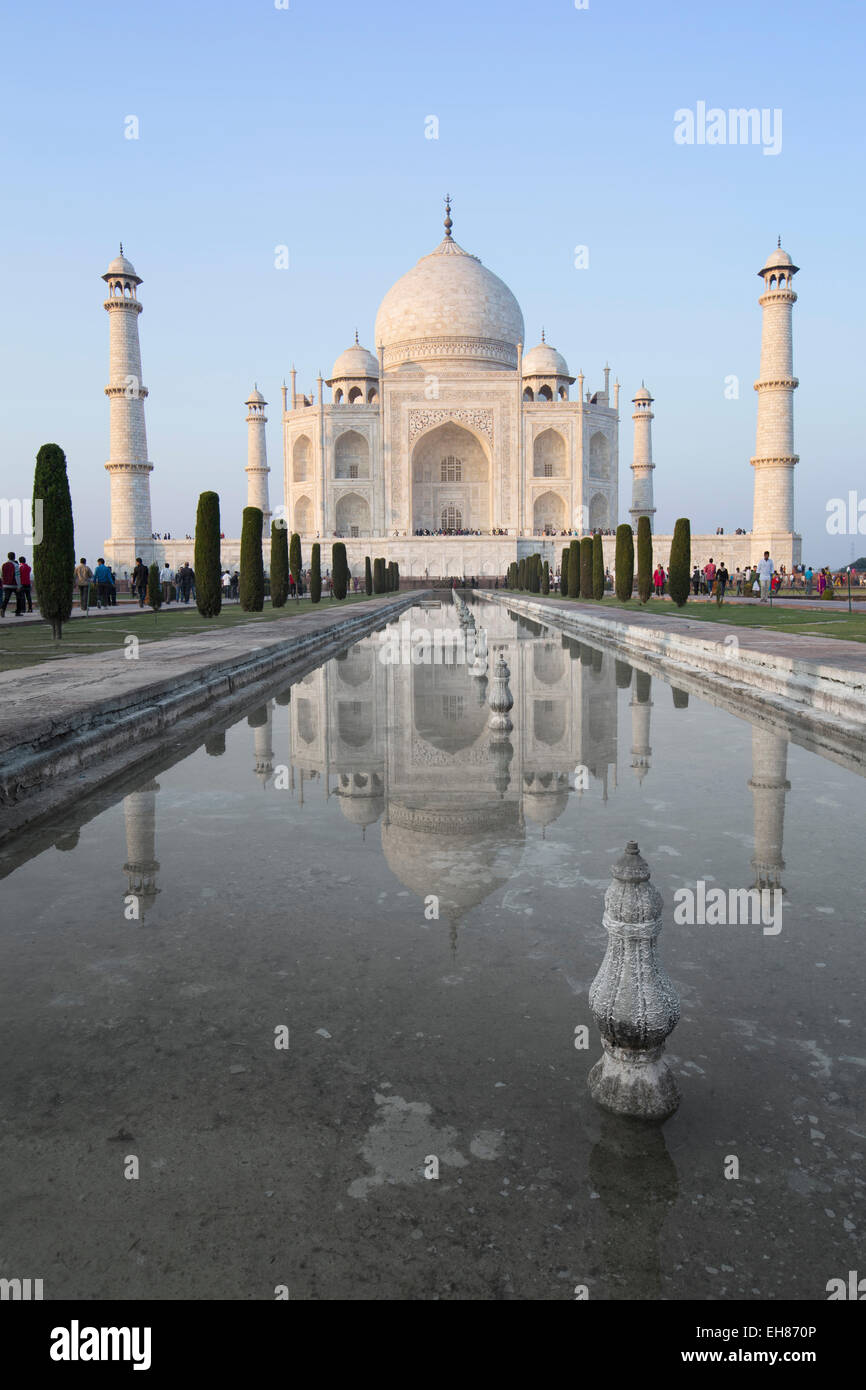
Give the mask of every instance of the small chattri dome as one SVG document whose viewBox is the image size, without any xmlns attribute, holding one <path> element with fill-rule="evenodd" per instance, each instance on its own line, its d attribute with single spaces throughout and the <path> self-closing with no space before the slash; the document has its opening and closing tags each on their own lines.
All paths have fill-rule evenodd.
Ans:
<svg viewBox="0 0 866 1390">
<path fill-rule="evenodd" d="M 793 262 L 789 254 L 781 247 L 780 242 L 767 258 L 758 274 L 762 276 L 774 269 L 788 270 L 793 276 L 799 269 Z"/>
<path fill-rule="evenodd" d="M 561 377 L 570 378 L 567 363 L 562 355 L 542 338 L 542 342 L 531 349 L 524 355 L 522 368 L 524 377 L 530 376 Z"/>
<path fill-rule="evenodd" d="M 633 398 L 633 402 L 651 402 L 653 399 L 650 392 L 643 382 L 640 387 L 636 392 Z"/>
<path fill-rule="evenodd" d="M 255 384 L 245 403 L 249 405 L 254 404 L 259 404 L 263 405 L 268 404 L 260 391 L 259 392 Z"/>
<path fill-rule="evenodd" d="M 356 342 L 340 354 L 333 366 L 329 386 L 334 380 L 356 379 L 361 378 L 366 379 L 371 378 L 378 379 L 379 365 L 377 358 L 359 343 L 356 336 Z"/>
<path fill-rule="evenodd" d="M 120 254 L 113 259 L 102 278 L 106 280 L 118 276 L 122 276 L 132 280 L 137 284 L 141 283 L 133 265 L 123 254 L 121 245 Z"/>
</svg>

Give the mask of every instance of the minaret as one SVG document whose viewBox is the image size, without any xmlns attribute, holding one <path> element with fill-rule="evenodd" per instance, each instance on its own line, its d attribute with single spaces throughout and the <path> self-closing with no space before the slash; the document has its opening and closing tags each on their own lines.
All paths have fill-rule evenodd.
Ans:
<svg viewBox="0 0 866 1390">
<path fill-rule="evenodd" d="M 110 383 L 104 390 L 110 401 L 110 460 L 105 466 L 110 475 L 111 497 L 111 535 L 105 546 L 106 557 L 114 564 L 133 565 L 138 554 L 147 560 L 153 555 L 149 474 L 154 469 L 147 456 L 144 403 L 149 391 L 143 386 L 137 317 L 143 310 L 137 298 L 137 288 L 141 281 L 132 265 L 124 256 L 121 243 L 119 256 L 112 261 L 102 278 L 108 285 L 108 298 L 104 302 L 110 324 Z"/>
<path fill-rule="evenodd" d="M 790 783 L 787 779 L 787 763 L 788 741 L 783 737 L 758 726 L 752 726 L 752 776 L 748 784 L 753 796 L 754 824 L 754 850 L 751 862 L 755 877 L 753 886 L 758 889 L 782 889 L 781 872 L 784 868 L 783 847 L 785 802 Z"/>
<path fill-rule="evenodd" d="M 632 699 L 630 703 L 632 730 L 632 758 L 631 767 L 640 784 L 643 780 L 651 766 L 650 726 L 652 703 L 651 696 L 651 676 L 636 668 L 634 676 L 634 685 Z"/>
<path fill-rule="evenodd" d="M 760 376 L 753 388 L 759 393 L 755 455 L 750 461 L 755 470 L 753 534 L 762 538 L 794 531 L 793 471 L 799 457 L 794 452 L 793 423 L 793 392 L 799 384 L 793 374 L 792 351 L 792 308 L 798 297 L 792 287 L 792 279 L 799 269 L 781 247 L 780 242 L 758 273 L 764 283 L 764 290 L 759 299 L 763 312 Z"/>
<path fill-rule="evenodd" d="M 160 786 L 155 780 L 151 780 L 137 790 L 124 797 L 123 801 L 127 854 L 127 859 L 123 866 L 123 871 L 128 877 L 128 894 L 138 898 L 138 921 L 143 920 L 148 909 L 152 907 L 158 894 L 157 875 L 160 866 L 155 856 L 155 819 L 156 795 Z"/>
<path fill-rule="evenodd" d="M 654 417 L 651 407 L 654 400 L 643 382 L 633 399 L 634 409 L 632 417 L 634 424 L 632 503 L 629 513 L 632 527 L 636 532 L 639 516 L 649 517 L 651 532 L 654 528 L 653 482 L 652 475 L 655 466 L 652 459 L 651 423 Z"/>
<path fill-rule="evenodd" d="M 247 506 L 259 508 L 263 513 L 263 537 L 270 538 L 271 513 L 269 506 L 267 450 L 265 428 L 267 421 L 265 413 L 266 401 L 255 385 L 245 403 L 248 408 L 246 419 L 248 426 L 248 462 L 246 468 L 248 482 L 247 489 Z"/>
</svg>

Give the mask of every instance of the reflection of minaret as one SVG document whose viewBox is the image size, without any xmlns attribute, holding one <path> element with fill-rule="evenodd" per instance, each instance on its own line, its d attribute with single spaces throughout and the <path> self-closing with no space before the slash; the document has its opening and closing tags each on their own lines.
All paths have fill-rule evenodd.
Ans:
<svg viewBox="0 0 866 1390">
<path fill-rule="evenodd" d="M 751 862 L 755 875 L 754 888 L 782 889 L 781 870 L 785 867 L 782 855 L 784 827 L 785 795 L 791 784 L 786 778 L 788 741 L 783 737 L 755 726 L 752 732 L 752 776 L 748 784 L 753 794 L 754 828 L 754 854 Z"/>
<path fill-rule="evenodd" d="M 254 711 L 248 718 L 248 724 L 254 731 L 255 773 L 264 789 L 273 774 L 274 769 L 272 739 L 272 704 L 270 702 Z"/>
<path fill-rule="evenodd" d="M 651 765 L 650 727 L 652 702 L 651 697 L 651 676 L 645 672 L 635 669 L 633 693 L 630 705 L 632 713 L 632 755 L 631 768 L 641 784 Z"/>
<path fill-rule="evenodd" d="M 668 1152 L 661 1126 L 644 1121 L 607 1114 L 602 1117 L 600 1137 L 589 1156 L 589 1176 L 592 1187 L 598 1192 L 603 1215 L 601 1233 L 602 1262 L 608 1297 L 632 1300 L 659 1299 L 662 1295 L 659 1244 L 660 1230 L 679 1193 L 676 1168 Z"/>
<path fill-rule="evenodd" d="M 143 787 L 127 795 L 123 800 L 127 851 L 127 861 L 123 866 L 123 872 L 128 875 L 128 893 L 136 896 L 139 901 L 139 920 L 143 919 L 145 910 L 152 906 L 159 891 L 156 884 L 156 875 L 160 866 L 155 857 L 155 814 L 156 794 L 159 789 L 158 783 L 154 779 Z"/>
</svg>

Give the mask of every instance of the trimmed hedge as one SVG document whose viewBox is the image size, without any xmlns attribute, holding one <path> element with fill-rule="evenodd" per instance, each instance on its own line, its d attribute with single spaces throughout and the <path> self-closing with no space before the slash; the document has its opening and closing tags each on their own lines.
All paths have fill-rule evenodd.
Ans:
<svg viewBox="0 0 866 1390">
<path fill-rule="evenodd" d="M 317 542 L 312 545 L 311 558 L 310 597 L 312 603 L 317 603 L 321 600 L 322 584 L 321 571 L 320 544 Z"/>
<path fill-rule="evenodd" d="M 271 528 L 271 541 L 270 586 L 272 607 L 279 608 L 285 605 L 289 592 L 289 572 L 290 566 L 287 528 L 284 523 L 273 521 Z"/>
<path fill-rule="evenodd" d="M 580 595 L 580 541 L 575 539 L 570 542 L 568 565 L 568 598 L 577 599 Z"/>
<path fill-rule="evenodd" d="M 690 524 L 688 518 L 679 518 L 675 524 L 670 553 L 668 573 L 668 592 L 675 603 L 681 607 L 685 605 L 689 595 L 691 571 Z"/>
<path fill-rule="evenodd" d="M 644 604 L 648 601 L 652 593 L 653 555 L 652 536 L 649 518 L 644 515 L 638 518 L 637 537 L 637 588 L 639 601 Z"/>
<path fill-rule="evenodd" d="M 148 579 L 146 600 L 150 607 L 157 611 L 162 606 L 162 586 L 161 586 L 159 565 L 153 562 L 148 569 Z"/>
<path fill-rule="evenodd" d="M 616 536 L 615 569 L 615 595 L 622 602 L 629 601 L 632 597 L 634 578 L 634 539 L 631 524 L 623 523 L 617 527 Z"/>
<path fill-rule="evenodd" d="M 583 601 L 593 598 L 593 581 L 592 577 L 593 563 L 593 538 L 589 536 L 581 539 L 580 544 L 580 597 Z"/>
<path fill-rule="evenodd" d="M 341 542 L 335 542 L 332 547 L 332 568 L 333 596 L 340 601 L 346 598 L 348 579 L 348 569 L 345 544 Z"/>
<path fill-rule="evenodd" d="M 603 546 L 601 534 L 594 534 L 593 540 L 592 598 L 597 601 L 602 599 L 604 595 L 604 569 Z"/>
<path fill-rule="evenodd" d="M 73 516 L 65 453 L 55 442 L 42 445 L 37 453 L 32 496 L 33 537 L 41 533 L 41 539 L 33 547 L 33 568 L 41 616 L 51 623 L 54 639 L 61 640 L 63 624 L 71 618 L 73 599 L 75 559 Z M 41 519 L 36 514 L 36 503 L 41 503 Z"/>
<path fill-rule="evenodd" d="M 368 555 L 365 559 L 365 592 L 369 597 L 373 592 L 373 580 L 371 560 Z"/>
<path fill-rule="evenodd" d="M 253 612 L 262 611 L 264 604 L 264 576 L 262 546 L 263 514 L 260 508 L 253 507 L 244 507 L 242 517 L 239 599 L 242 611 Z"/>
<path fill-rule="evenodd" d="M 197 510 L 195 533 L 194 564 L 197 609 L 203 617 L 215 617 L 221 613 L 222 589 L 220 554 L 220 506 L 219 495 L 213 491 L 206 491 L 200 494 Z"/>
</svg>

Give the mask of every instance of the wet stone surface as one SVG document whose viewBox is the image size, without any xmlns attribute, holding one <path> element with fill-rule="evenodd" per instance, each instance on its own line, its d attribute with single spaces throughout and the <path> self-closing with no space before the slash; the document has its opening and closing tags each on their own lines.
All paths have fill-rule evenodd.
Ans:
<svg viewBox="0 0 866 1390">
<path fill-rule="evenodd" d="M 862 911 L 851 889 L 862 863 L 862 779 L 851 771 L 632 668 L 613 656 L 487 605 L 475 615 L 487 632 L 491 674 L 500 651 L 509 665 L 513 730 L 492 749 L 486 686 L 464 665 L 410 660 L 414 632 L 459 628 L 452 607 L 414 609 L 387 650 L 376 633 L 187 751 L 174 745 L 165 762 L 56 827 L 56 844 L 22 840 L 3 859 L 0 1164 L 5 1216 L 0 1275 L 42 1277 L 47 1298 L 271 1299 L 282 1284 L 294 1299 L 572 1299 L 583 1284 L 592 1298 L 825 1299 L 827 1281 L 856 1267 L 862 1237 L 865 1139 Z M 586 1080 L 602 1049 L 587 997 L 608 945 L 601 917 L 613 862 L 634 839 L 665 901 L 658 953 L 682 1003 L 666 1055 L 682 1101 L 665 1125 L 623 1119 L 594 1105 Z M 783 889 L 780 924 L 675 921 L 675 892 L 761 886 Z"/>
</svg>

